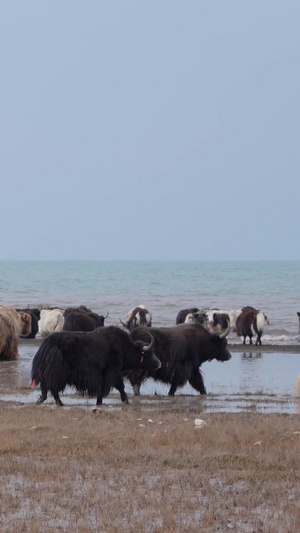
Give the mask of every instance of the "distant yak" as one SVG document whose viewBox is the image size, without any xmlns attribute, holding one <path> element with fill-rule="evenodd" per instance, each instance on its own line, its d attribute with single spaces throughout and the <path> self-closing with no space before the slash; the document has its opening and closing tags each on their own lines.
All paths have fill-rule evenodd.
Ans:
<svg viewBox="0 0 300 533">
<path fill-rule="evenodd" d="M 130 331 L 137 327 L 143 326 L 152 327 L 152 316 L 143 304 L 141 304 L 135 308 L 131 309 L 128 313 L 126 317 L 126 322 L 121 322 L 125 329 Z"/>
<path fill-rule="evenodd" d="M 267 316 L 262 312 L 251 307 L 244 307 L 241 313 L 238 317 L 236 323 L 236 331 L 238 336 L 243 337 L 243 344 L 246 344 L 246 339 L 248 335 L 249 339 L 249 343 L 252 344 L 252 337 L 256 335 L 256 345 L 262 345 L 261 339 L 264 328 L 267 325 L 269 325 L 269 321 Z"/>
</svg>

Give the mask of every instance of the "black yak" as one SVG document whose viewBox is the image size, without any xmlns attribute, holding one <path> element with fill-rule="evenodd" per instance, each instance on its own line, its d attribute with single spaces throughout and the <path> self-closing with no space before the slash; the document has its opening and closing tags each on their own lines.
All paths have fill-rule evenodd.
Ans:
<svg viewBox="0 0 300 533">
<path fill-rule="evenodd" d="M 64 319 L 65 317 L 63 328 L 64 331 L 92 331 L 99 327 L 104 327 L 104 320 L 108 317 L 109 313 L 107 312 L 106 316 L 98 314 L 88 309 L 84 306 L 80 306 L 77 308 L 67 308 L 64 312 Z"/>
<path fill-rule="evenodd" d="M 154 340 L 149 333 L 144 341 L 133 341 L 126 332 L 119 328 L 112 326 L 98 328 L 92 332 L 62 332 L 54 333 L 45 338 L 34 357 L 31 374 L 33 387 L 40 384 L 42 393 L 37 403 L 43 403 L 47 398 L 48 391 L 50 391 L 55 400 L 57 405 L 63 405 L 58 394 L 68 386 L 73 386 L 84 395 L 86 393 L 91 397 L 97 397 L 97 405 L 102 404 L 102 399 L 108 395 L 113 386 L 120 392 L 122 401 L 128 403 L 128 398 L 125 392 L 121 371 L 135 369 L 153 371 L 160 367 L 160 362 L 154 354 Z"/>
<path fill-rule="evenodd" d="M 176 325 L 183 324 L 183 323 L 190 324 L 201 324 L 206 326 L 207 320 L 206 311 L 203 307 L 200 311 L 197 307 L 193 308 L 184 309 L 178 312 L 176 319 Z"/>
<path fill-rule="evenodd" d="M 198 313 L 200 311 L 198 308 L 194 307 L 193 308 L 183 309 L 179 311 L 176 317 L 176 325 L 185 323 L 186 316 L 191 313 L 192 314 Z"/>
<path fill-rule="evenodd" d="M 226 361 L 230 359 L 231 355 L 227 348 L 227 342 L 226 337 L 230 331 L 229 327 L 224 333 L 219 335 L 211 333 L 201 325 L 196 325 L 183 324 L 172 327 L 166 328 L 147 328 L 143 327 L 132 330 L 129 334 L 133 340 L 145 340 L 150 333 L 154 337 L 156 354 L 161 362 L 161 368 L 155 372 L 149 371 L 136 372 L 132 371 L 124 373 L 123 376 L 128 378 L 133 388 L 135 394 L 139 394 L 141 383 L 149 377 L 167 384 L 171 384 L 169 395 L 173 396 L 178 388 L 183 386 L 188 382 L 196 390 L 202 394 L 206 394 L 206 391 L 201 373 L 199 367 L 206 361 L 210 361 L 214 359 L 221 361 Z"/>
</svg>

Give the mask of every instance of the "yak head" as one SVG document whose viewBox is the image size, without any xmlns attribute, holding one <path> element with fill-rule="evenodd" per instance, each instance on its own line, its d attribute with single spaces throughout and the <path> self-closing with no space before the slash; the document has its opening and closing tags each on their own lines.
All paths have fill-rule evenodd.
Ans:
<svg viewBox="0 0 300 533">
<path fill-rule="evenodd" d="M 154 337 L 149 333 L 150 340 L 150 344 L 146 344 L 144 341 L 138 340 L 133 341 L 135 348 L 139 355 L 140 359 L 140 365 L 143 370 L 158 370 L 161 366 L 161 362 L 157 357 L 154 351 Z"/>
<path fill-rule="evenodd" d="M 129 311 L 127 315 L 127 319 L 125 323 L 120 319 L 120 321 L 124 327 L 126 329 L 130 331 L 138 327 L 142 326 L 151 327 L 152 323 L 152 316 L 143 304 L 137 307 Z"/>
<path fill-rule="evenodd" d="M 232 356 L 228 349 L 227 345 L 227 341 L 226 337 L 227 337 L 230 331 L 230 324 L 228 324 L 228 326 L 226 330 L 220 334 L 211 333 L 211 337 L 212 347 L 213 347 L 212 351 L 213 357 L 209 360 L 215 359 L 222 362 L 230 360 Z"/>
</svg>

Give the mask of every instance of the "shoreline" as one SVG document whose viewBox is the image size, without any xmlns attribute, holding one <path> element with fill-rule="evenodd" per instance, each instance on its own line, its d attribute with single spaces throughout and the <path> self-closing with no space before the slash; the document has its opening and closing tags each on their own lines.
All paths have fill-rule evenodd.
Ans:
<svg viewBox="0 0 300 533">
<path fill-rule="evenodd" d="M 261 353 L 259 354 L 268 353 L 277 353 L 300 354 L 300 344 L 296 345 L 262 344 L 262 346 L 258 346 L 254 345 L 238 343 L 236 344 L 232 344 L 228 343 L 228 348 L 231 353 L 255 353 L 253 354 Z M 29 339 L 23 338 L 19 338 L 19 346 L 28 346 L 32 347 L 36 346 L 38 348 L 42 341 L 42 338 Z"/>
<path fill-rule="evenodd" d="M 230 352 L 234 353 L 238 352 L 249 353 L 261 353 L 259 354 L 268 353 L 279 353 L 300 354 L 300 345 L 275 345 L 267 344 L 260 346 L 253 345 L 247 344 L 246 345 L 242 344 L 228 344 L 228 348 Z"/>
</svg>

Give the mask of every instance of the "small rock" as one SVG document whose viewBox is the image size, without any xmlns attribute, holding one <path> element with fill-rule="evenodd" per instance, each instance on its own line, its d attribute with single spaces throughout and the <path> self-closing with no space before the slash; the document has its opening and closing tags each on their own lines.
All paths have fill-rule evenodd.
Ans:
<svg viewBox="0 0 300 533">
<path fill-rule="evenodd" d="M 194 420 L 195 427 L 203 427 L 207 425 L 207 424 L 204 420 L 200 419 L 195 419 L 195 422 Z"/>
</svg>

